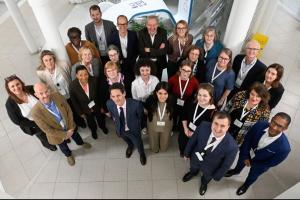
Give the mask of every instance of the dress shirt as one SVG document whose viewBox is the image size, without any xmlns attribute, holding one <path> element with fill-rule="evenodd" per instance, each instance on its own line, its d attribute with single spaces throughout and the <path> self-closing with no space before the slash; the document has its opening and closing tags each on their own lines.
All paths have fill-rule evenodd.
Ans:
<svg viewBox="0 0 300 200">
<path fill-rule="evenodd" d="M 127 58 L 127 50 L 128 38 L 128 34 L 124 37 L 122 37 L 119 35 L 121 47 L 122 54 L 124 58 Z"/>
<path fill-rule="evenodd" d="M 58 68 L 59 67 L 55 66 L 55 70 L 53 74 L 52 74 L 47 70 L 46 70 L 51 78 L 59 93 L 65 97 L 66 99 L 70 98 L 69 90 L 68 85 L 67 79 L 66 81 L 62 73 L 59 73 Z"/>
<path fill-rule="evenodd" d="M 207 143 L 208 146 L 212 140 L 213 137 L 215 137 L 216 139 L 215 143 L 212 150 L 211 151 L 211 152 L 214 151 L 214 150 L 219 144 L 225 136 L 227 133 L 222 136 L 217 138 L 217 137 L 213 136 L 215 135 L 212 133 L 211 133 Z"/>
<path fill-rule="evenodd" d="M 156 33 L 153 35 L 149 34 L 151 39 L 152 44 L 153 44 L 155 39 Z"/>
<path fill-rule="evenodd" d="M 125 131 L 129 131 L 129 129 L 127 125 L 127 121 L 126 110 L 126 99 L 124 103 L 122 106 L 117 105 L 117 108 L 119 116 L 120 116 L 120 107 L 122 107 L 124 112 L 125 122 Z"/>
<path fill-rule="evenodd" d="M 20 109 L 22 114 L 24 117 L 29 119 L 33 121 L 33 120 L 30 114 L 31 110 L 38 101 L 34 96 L 30 95 L 28 95 L 28 103 L 17 104 Z"/>
<path fill-rule="evenodd" d="M 133 99 L 139 100 L 140 101 L 145 102 L 146 100 L 151 94 L 154 90 L 156 86 L 159 82 L 158 78 L 152 75 L 151 74 L 148 82 L 146 85 L 145 82 L 142 80 L 141 76 L 138 76 L 132 83 L 132 95 Z"/>
<path fill-rule="evenodd" d="M 269 128 L 268 128 L 264 130 L 265 132 L 265 133 L 261 138 L 259 141 L 257 148 L 257 150 L 259 150 L 263 148 L 264 148 L 272 143 L 279 138 L 282 134 L 282 132 L 276 136 L 272 137 L 269 136 Z"/>
<path fill-rule="evenodd" d="M 96 26 L 95 24 L 95 29 L 97 40 L 98 40 L 99 48 L 101 56 L 106 56 L 107 54 L 107 46 L 105 32 L 103 22 L 102 23 L 100 26 Z"/>
<path fill-rule="evenodd" d="M 54 101 L 49 102 L 51 103 L 45 104 L 44 103 L 45 108 L 53 115 L 58 123 L 65 129 L 66 127 L 66 123 L 65 123 L 63 118 L 59 110 Z"/>
<path fill-rule="evenodd" d="M 247 75 L 248 73 L 255 64 L 257 62 L 257 58 L 253 60 L 250 64 L 246 64 L 246 58 L 245 58 L 242 60 L 241 67 L 238 73 L 236 82 L 236 86 L 240 87 L 242 84 L 242 83 Z"/>
</svg>

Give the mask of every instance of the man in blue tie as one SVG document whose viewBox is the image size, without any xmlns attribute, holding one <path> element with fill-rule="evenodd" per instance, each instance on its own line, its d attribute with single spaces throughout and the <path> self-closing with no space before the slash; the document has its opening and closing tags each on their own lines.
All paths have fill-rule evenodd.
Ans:
<svg viewBox="0 0 300 200">
<path fill-rule="evenodd" d="M 223 177 L 234 161 L 235 158 L 238 151 L 238 146 L 236 142 L 231 135 L 227 133 L 230 125 L 231 120 L 229 114 L 222 112 L 218 112 L 214 115 L 212 123 L 203 121 L 197 128 L 192 136 L 189 140 L 184 153 L 184 157 L 185 161 L 190 160 L 190 171 L 183 176 L 183 182 L 186 182 L 190 180 L 198 174 L 199 170 L 202 172 L 201 183 L 199 190 L 200 195 L 204 195 L 207 189 L 207 184 L 213 179 L 219 181 Z"/>
<path fill-rule="evenodd" d="M 141 102 L 133 99 L 127 98 L 126 100 L 126 95 L 125 90 L 123 84 L 119 83 L 114 83 L 110 88 L 110 97 L 111 99 L 107 101 L 107 107 L 110 114 L 114 121 L 116 128 L 117 135 L 123 139 L 127 143 L 128 147 L 126 151 L 126 157 L 129 158 L 132 154 L 134 146 L 138 149 L 140 156 L 140 161 L 142 165 L 146 165 L 146 158 L 144 150 L 143 142 L 141 136 L 141 121 L 144 113 L 143 106 Z"/>
<path fill-rule="evenodd" d="M 228 171 L 225 176 L 228 177 L 238 174 L 242 171 L 245 166 L 250 167 L 250 170 L 245 182 L 242 186 L 240 186 L 236 192 L 237 195 L 241 195 L 245 193 L 249 187 L 251 185 L 256 181 L 258 177 L 264 173 L 271 167 L 273 167 L 279 164 L 286 159 L 291 149 L 287 138 L 283 132 L 287 129 L 291 121 L 291 117 L 287 113 L 279 112 L 271 119 L 270 123 L 267 121 L 258 121 L 250 130 L 246 135 L 243 143 L 240 149 L 239 158 L 237 164 L 235 168 Z"/>
<path fill-rule="evenodd" d="M 68 163 L 72 166 L 75 165 L 75 160 L 70 149 L 67 144 L 67 140 L 71 138 L 77 143 L 75 144 L 82 146 L 87 149 L 91 148 L 90 144 L 83 141 L 81 137 L 77 131 L 75 131 L 75 124 L 73 120 L 73 116 L 70 107 L 64 97 L 58 93 L 54 93 L 50 94 L 49 88 L 43 83 L 38 83 L 34 85 L 35 95 L 38 97 L 39 101 L 33 108 L 31 111 L 32 116 L 34 120 L 41 130 L 45 132 L 48 140 L 50 144 L 54 145 L 58 145 L 61 150 L 67 158 Z"/>
</svg>

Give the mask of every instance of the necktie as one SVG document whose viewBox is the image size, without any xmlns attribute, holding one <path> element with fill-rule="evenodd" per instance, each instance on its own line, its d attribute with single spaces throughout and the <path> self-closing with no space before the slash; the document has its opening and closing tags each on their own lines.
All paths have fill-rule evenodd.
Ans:
<svg viewBox="0 0 300 200">
<path fill-rule="evenodd" d="M 209 147 L 205 152 L 205 154 L 207 154 L 211 152 L 213 148 L 213 145 Z M 211 144 L 215 142 L 216 140 L 215 136 L 214 138 L 213 136 L 212 139 L 210 143 L 208 144 Z"/>
<path fill-rule="evenodd" d="M 120 109 L 120 134 L 124 134 L 125 132 L 125 117 L 123 107 L 118 108 Z"/>
</svg>

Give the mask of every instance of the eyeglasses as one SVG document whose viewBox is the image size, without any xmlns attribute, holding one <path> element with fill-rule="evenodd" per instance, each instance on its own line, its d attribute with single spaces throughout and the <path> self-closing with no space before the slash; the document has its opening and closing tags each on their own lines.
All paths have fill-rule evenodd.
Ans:
<svg viewBox="0 0 300 200">
<path fill-rule="evenodd" d="M 276 126 L 281 129 L 284 129 L 285 127 L 279 124 L 275 121 L 273 119 L 270 121 L 271 125 Z"/>
<path fill-rule="evenodd" d="M 184 30 L 188 28 L 184 27 L 178 27 L 175 29 L 180 30 Z"/>
<path fill-rule="evenodd" d="M 182 70 L 180 71 L 187 73 L 191 73 L 191 70 L 180 69 Z"/>
<path fill-rule="evenodd" d="M 246 49 L 250 51 L 253 50 L 251 51 L 256 51 L 261 50 L 257 48 L 253 48 L 247 47 Z"/>
<path fill-rule="evenodd" d="M 129 24 L 127 23 L 121 23 L 123 24 L 119 23 L 116 25 L 121 26 L 125 26 Z"/>
<path fill-rule="evenodd" d="M 6 82 L 9 82 L 18 78 L 14 73 L 13 75 L 9 76 L 4 79 Z"/>
<path fill-rule="evenodd" d="M 221 60 L 228 61 L 231 59 L 227 58 L 226 58 L 219 56 L 218 58 L 221 62 Z"/>
<path fill-rule="evenodd" d="M 115 57 L 119 55 L 116 53 L 114 54 L 108 54 L 110 58 L 111 57 Z"/>
</svg>

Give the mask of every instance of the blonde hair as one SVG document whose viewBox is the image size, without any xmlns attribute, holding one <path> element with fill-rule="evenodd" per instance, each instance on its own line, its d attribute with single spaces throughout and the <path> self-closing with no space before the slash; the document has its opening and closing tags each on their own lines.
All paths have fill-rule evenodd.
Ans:
<svg viewBox="0 0 300 200">
<path fill-rule="evenodd" d="M 91 48 L 87 46 L 82 46 L 79 50 L 78 55 L 79 61 L 82 61 L 82 55 L 84 50 L 90 50 L 91 55 L 93 56 L 93 52 Z"/>
<path fill-rule="evenodd" d="M 117 72 L 120 72 L 120 69 L 118 65 L 116 65 L 118 64 L 111 61 L 109 61 L 105 64 L 104 69 L 104 73 L 107 77 L 107 75 L 106 71 L 109 69 L 117 69 Z"/>
</svg>

